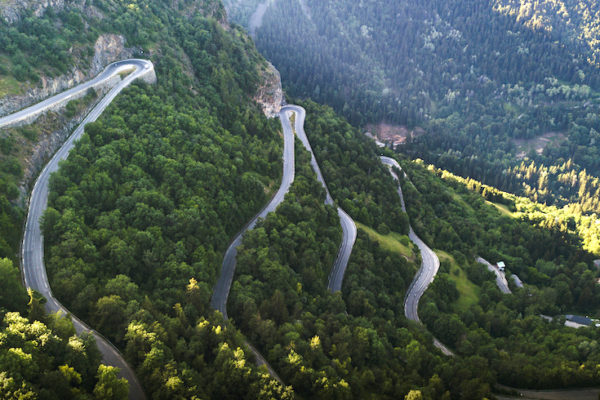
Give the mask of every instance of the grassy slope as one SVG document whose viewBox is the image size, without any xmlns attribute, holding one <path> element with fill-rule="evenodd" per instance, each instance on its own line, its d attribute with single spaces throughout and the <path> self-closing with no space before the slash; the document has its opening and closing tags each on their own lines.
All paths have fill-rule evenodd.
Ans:
<svg viewBox="0 0 600 400">
<path fill-rule="evenodd" d="M 408 237 L 395 232 L 385 235 L 379 233 L 375 230 L 359 222 L 355 222 L 358 228 L 366 232 L 369 237 L 379 243 L 383 249 L 402 255 L 409 261 L 413 261 L 416 259 L 413 246 L 409 241 Z M 408 242 L 408 245 L 404 244 Z"/>
<path fill-rule="evenodd" d="M 478 303 L 479 301 L 480 288 L 468 279 L 466 272 L 462 269 L 451 255 L 441 250 L 435 250 L 441 262 L 448 261 L 450 264 L 449 278 L 456 284 L 456 287 L 460 294 L 460 296 L 455 304 L 457 311 L 464 311 L 468 309 L 473 305 Z"/>
</svg>

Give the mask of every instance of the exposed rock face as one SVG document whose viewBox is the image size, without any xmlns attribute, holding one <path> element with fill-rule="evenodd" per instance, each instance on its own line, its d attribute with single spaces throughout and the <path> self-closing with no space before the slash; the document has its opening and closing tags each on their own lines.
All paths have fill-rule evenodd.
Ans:
<svg viewBox="0 0 600 400">
<path fill-rule="evenodd" d="M 125 40 L 122 35 L 106 34 L 100 36 L 95 44 L 95 52 L 91 67 L 88 71 L 84 71 L 76 66 L 67 74 L 55 78 L 41 77 L 39 86 L 27 90 L 25 94 L 0 98 L 0 116 L 6 115 L 26 107 L 39 101 L 70 88 L 97 75 L 105 66 L 112 62 L 126 58 L 130 58 L 136 49 L 124 48 Z"/>
<path fill-rule="evenodd" d="M 31 10 L 35 16 L 42 16 L 49 7 L 51 7 L 56 10 L 60 10 L 64 8 L 65 0 L 3 0 L 0 4 L 0 16 L 9 24 L 15 23 L 21 19 L 26 10 Z"/>
<path fill-rule="evenodd" d="M 92 63 L 92 67 L 90 73 L 89 72 L 90 77 L 96 75 L 109 64 L 113 62 L 131 57 L 135 50 L 131 48 L 125 48 L 125 39 L 122 35 L 110 34 L 104 34 L 99 37 L 95 43 L 94 47 L 95 51 Z"/>
<path fill-rule="evenodd" d="M 261 106 L 264 114 L 269 118 L 276 117 L 281 108 L 283 101 L 283 93 L 280 74 L 278 70 L 269 62 L 267 68 L 261 71 L 261 81 L 263 82 L 259 87 L 253 99 Z"/>
<path fill-rule="evenodd" d="M 72 132 L 72 131 L 83 119 L 91 109 L 95 106 L 96 102 L 92 102 L 88 107 L 73 118 L 67 119 L 61 113 L 57 114 L 47 115 L 43 117 L 47 120 L 52 119 L 58 119 L 61 128 L 41 137 L 35 144 L 31 150 L 31 152 L 25 159 L 25 163 L 23 173 L 23 177 L 19 184 L 19 190 L 20 194 L 17 203 L 23 206 L 26 205 L 28 194 L 35 179 L 45 164 L 60 147 Z M 103 96 L 100 93 L 99 99 Z"/>
</svg>

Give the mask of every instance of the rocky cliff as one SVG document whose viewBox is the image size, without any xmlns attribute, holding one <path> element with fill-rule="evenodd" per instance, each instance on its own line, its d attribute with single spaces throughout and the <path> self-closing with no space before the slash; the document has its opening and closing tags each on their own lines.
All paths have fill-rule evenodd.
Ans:
<svg viewBox="0 0 600 400">
<path fill-rule="evenodd" d="M 40 16 L 44 14 L 46 10 L 50 7 L 56 10 L 60 10 L 64 8 L 65 0 L 3 0 L 0 3 L 0 15 L 7 23 L 12 24 L 21 19 L 25 13 L 29 10 L 36 16 Z"/>
<path fill-rule="evenodd" d="M 253 99 L 261 106 L 264 113 L 268 118 L 276 117 L 279 112 L 284 99 L 280 74 L 278 70 L 270 63 L 268 63 L 266 68 L 261 71 L 261 80 L 262 84 L 259 87 Z"/>
</svg>

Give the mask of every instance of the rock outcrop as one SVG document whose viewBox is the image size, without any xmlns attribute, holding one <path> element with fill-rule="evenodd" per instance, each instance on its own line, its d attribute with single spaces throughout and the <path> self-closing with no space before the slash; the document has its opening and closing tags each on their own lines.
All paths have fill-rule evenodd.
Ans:
<svg viewBox="0 0 600 400">
<path fill-rule="evenodd" d="M 12 24 L 20 20 L 26 12 L 28 9 L 36 16 L 42 16 L 48 8 L 52 8 L 58 11 L 64 9 L 64 0 L 3 0 L 0 4 L 0 15 L 8 24 Z"/>
<path fill-rule="evenodd" d="M 261 81 L 262 83 L 257 90 L 254 99 L 262 108 L 264 114 L 269 118 L 276 117 L 280 110 L 284 100 L 280 74 L 278 70 L 270 63 L 268 63 L 267 67 L 261 71 Z"/>
<path fill-rule="evenodd" d="M 103 34 L 97 39 L 94 46 L 94 56 L 92 62 L 92 67 L 88 75 L 91 77 L 96 75 L 100 72 L 109 64 L 116 61 L 131 58 L 135 51 L 135 49 L 125 47 L 125 39 L 122 35 L 110 34 Z"/>
<path fill-rule="evenodd" d="M 55 119 L 59 122 L 52 125 L 61 126 L 58 129 L 40 137 L 31 149 L 30 153 L 24 158 L 23 176 L 19 184 L 19 196 L 17 203 L 23 206 L 26 206 L 28 195 L 37 176 L 45 164 L 60 147 L 72 132 L 72 131 L 83 119 L 91 109 L 95 106 L 96 102 L 92 102 L 87 108 L 72 118 L 67 118 L 61 113 L 56 114 L 54 113 L 44 116 L 42 122 L 50 121 Z"/>
</svg>

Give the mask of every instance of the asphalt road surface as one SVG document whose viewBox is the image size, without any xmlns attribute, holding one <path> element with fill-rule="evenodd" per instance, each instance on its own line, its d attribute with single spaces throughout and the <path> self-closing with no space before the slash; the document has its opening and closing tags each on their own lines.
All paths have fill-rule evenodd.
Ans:
<svg viewBox="0 0 600 400">
<path fill-rule="evenodd" d="M 348 263 L 357 234 L 356 225 L 349 215 L 341 208 L 337 207 L 338 214 L 342 228 L 342 240 L 338 254 L 329 277 L 328 288 L 331 292 L 340 291 L 342 286 L 343 280 Z M 296 134 L 304 146 L 311 154 L 311 165 L 317 176 L 317 178 L 324 188 L 326 192 L 326 198 L 325 203 L 329 205 L 335 205 L 333 201 L 313 152 L 309 141 L 304 130 L 305 111 L 302 107 L 294 105 L 288 105 L 282 109 L 296 112 L 295 127 Z"/>
<path fill-rule="evenodd" d="M 81 136 L 87 123 L 95 121 L 116 96 L 133 81 L 144 76 L 154 76 L 154 67 L 150 61 L 135 59 L 118 62 L 110 65 L 97 77 L 92 80 L 16 113 L 0 119 L 0 126 L 4 126 L 27 119 L 28 115 L 35 115 L 47 110 L 57 103 L 74 96 L 81 91 L 85 91 L 94 84 L 108 79 L 122 71 L 133 69 L 132 73 L 127 76 L 109 91 L 93 109 L 43 169 L 35 183 L 30 200 L 22 247 L 23 274 L 26 287 L 31 288 L 39 292 L 47 299 L 46 310 L 51 313 L 60 311 L 66 315 L 70 313 L 53 295 L 49 285 L 44 262 L 43 238 L 40 228 L 40 219 L 47 205 L 49 176 L 59 168 L 59 162 L 67 157 L 74 144 Z M 102 363 L 120 368 L 120 375 L 129 381 L 129 399 L 145 399 L 144 393 L 133 371 L 116 348 L 105 338 L 74 316 L 71 316 L 78 335 L 84 332 L 92 333 L 102 355 Z"/>
<path fill-rule="evenodd" d="M 412 242 L 416 244 L 420 251 L 422 260 L 421 266 L 409 287 L 406 294 L 404 307 L 405 311 L 405 316 L 409 319 L 419 323 L 418 308 L 419 301 L 427 288 L 433 281 L 439 269 L 439 260 L 437 256 L 418 236 L 410 226 L 409 237 Z M 381 156 L 380 158 L 383 164 L 389 167 L 391 175 L 398 181 L 397 174 L 390 168 L 393 167 L 402 170 L 397 161 L 389 157 Z M 434 345 L 440 349 L 444 355 L 453 356 L 452 352 L 438 340 L 434 338 Z M 398 184 L 398 193 L 401 201 L 402 209 L 406 212 L 405 204 L 400 184 Z"/>
<path fill-rule="evenodd" d="M 81 84 L 20 111 L 14 113 L 0 118 L 0 128 L 16 124 L 34 116 L 37 116 L 51 109 L 57 104 L 63 101 L 67 101 L 87 92 L 87 90 L 103 82 L 120 73 L 134 69 L 133 74 L 134 78 L 129 80 L 129 84 L 133 80 L 147 72 L 153 71 L 153 66 L 151 62 L 145 60 L 135 59 L 129 59 L 109 64 L 101 73 L 91 80 Z M 127 78 L 121 82 L 120 87 L 127 80 Z"/>
<path fill-rule="evenodd" d="M 284 198 L 294 180 L 295 169 L 294 150 L 294 136 L 290 121 L 285 110 L 280 110 L 280 118 L 283 130 L 284 141 L 283 162 L 283 171 L 281 184 L 276 194 L 266 206 L 256 215 L 252 219 L 236 236 L 226 251 L 223 262 L 220 276 L 214 288 L 211 300 L 211 306 L 215 309 L 221 312 L 224 318 L 228 320 L 227 309 L 227 301 L 234 275 L 236 266 L 237 247 L 242 243 L 243 235 L 245 232 L 254 228 L 259 218 L 265 218 L 267 214 L 275 210 Z M 254 354 L 257 361 L 257 365 L 265 365 L 271 375 L 283 385 L 283 382 L 266 360 L 250 343 L 246 341 L 247 346 Z"/>
<path fill-rule="evenodd" d="M 486 266 L 489 271 L 493 272 L 496 276 L 496 283 L 501 292 L 505 294 L 510 294 L 512 293 L 509 287 L 504 273 L 499 270 L 496 266 L 494 266 L 486 260 L 481 257 L 477 257 L 477 262 Z"/>
</svg>

